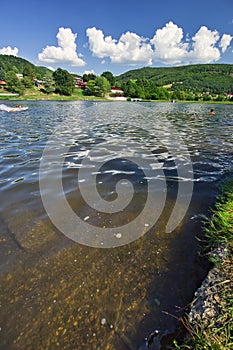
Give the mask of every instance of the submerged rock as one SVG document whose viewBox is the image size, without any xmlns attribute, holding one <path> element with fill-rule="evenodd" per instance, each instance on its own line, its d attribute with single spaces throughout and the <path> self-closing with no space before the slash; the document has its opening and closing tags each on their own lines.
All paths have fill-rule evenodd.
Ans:
<svg viewBox="0 0 233 350">
<path fill-rule="evenodd" d="M 224 281 L 224 277 L 217 268 L 213 268 L 209 273 L 199 289 L 196 292 L 192 303 L 190 312 L 188 316 L 189 321 L 191 324 L 202 321 L 206 325 L 210 324 L 219 314 L 220 288 L 219 284 Z"/>
<path fill-rule="evenodd" d="M 220 313 L 221 291 L 221 285 L 227 278 L 226 273 L 216 267 L 210 270 L 207 276 L 202 283 L 195 293 L 194 298 L 191 304 L 191 309 L 189 313 L 188 318 L 190 324 L 199 323 L 201 322 L 204 326 L 207 326 L 213 322 L 218 317 Z M 222 245 L 211 254 L 220 261 L 226 258 L 227 252 L 226 248 Z"/>
<path fill-rule="evenodd" d="M 163 331 L 158 330 L 155 330 L 145 339 L 145 343 L 141 346 L 140 346 L 139 350 L 149 350 L 147 349 L 154 350 L 160 350 L 161 348 L 161 342 L 162 338 L 166 336 L 166 335 L 170 333 L 167 330 Z"/>
</svg>

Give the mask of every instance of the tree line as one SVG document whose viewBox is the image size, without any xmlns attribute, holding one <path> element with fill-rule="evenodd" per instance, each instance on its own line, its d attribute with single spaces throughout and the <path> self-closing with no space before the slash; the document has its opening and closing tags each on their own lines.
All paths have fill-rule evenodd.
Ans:
<svg viewBox="0 0 233 350">
<path fill-rule="evenodd" d="M 142 85 L 147 92 L 153 90 L 156 94 L 156 89 L 165 87 L 171 98 L 182 100 L 184 99 L 189 100 L 200 100 L 198 99 L 207 100 L 216 99 L 220 100 L 225 98 L 228 95 L 233 95 L 233 64 L 199 64 L 198 65 L 194 65 L 175 67 L 148 67 L 132 70 L 122 74 L 117 77 L 117 82 L 123 86 L 130 83 L 128 81 L 135 82 L 139 89 L 139 95 L 140 93 L 140 88 Z"/>
<path fill-rule="evenodd" d="M 69 96 L 73 94 L 75 87 L 74 74 L 69 73 L 67 70 L 59 68 L 53 72 L 45 67 L 38 67 L 23 59 L 18 57 L 5 55 L 0 55 L 0 80 L 1 80 L 7 83 L 7 91 L 21 95 L 23 95 L 26 89 L 32 89 L 36 86 L 40 86 L 40 91 L 46 94 L 50 94 L 52 93 Z M 83 94 L 103 97 L 111 91 L 111 86 L 115 84 L 115 79 L 112 73 L 108 72 L 104 72 L 100 77 L 93 74 L 85 74 L 81 77 L 86 84 Z M 20 79 L 17 75 L 21 75 Z"/>
<path fill-rule="evenodd" d="M 180 67 L 157 68 L 149 67 L 129 71 L 119 76 L 115 76 L 109 71 L 104 72 L 99 76 L 92 73 L 78 77 L 83 80 L 82 91 L 83 95 L 104 97 L 110 94 L 112 87 L 116 87 L 122 90 L 122 95 L 129 99 L 134 98 L 139 98 L 145 100 L 167 100 L 171 99 L 178 100 L 221 100 L 225 99 L 233 94 L 233 65 L 227 64 L 210 64 L 206 65 L 196 65 Z M 0 80 L 7 82 L 7 91 L 23 95 L 26 89 L 33 89 L 38 83 L 40 86 L 40 91 L 46 94 L 52 93 L 69 96 L 74 93 L 75 85 L 75 75 L 68 72 L 67 70 L 59 68 L 53 72 L 45 67 L 38 67 L 27 61 L 18 57 L 4 55 L 0 55 Z M 22 75 L 21 80 L 17 76 L 18 72 Z"/>
</svg>

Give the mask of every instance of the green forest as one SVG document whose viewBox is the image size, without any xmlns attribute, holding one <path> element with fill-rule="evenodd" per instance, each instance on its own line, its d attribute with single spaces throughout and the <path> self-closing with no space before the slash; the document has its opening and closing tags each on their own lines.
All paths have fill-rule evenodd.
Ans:
<svg viewBox="0 0 233 350">
<path fill-rule="evenodd" d="M 209 100 L 214 99 L 223 100 L 228 95 L 233 94 L 233 65 L 229 64 L 201 64 L 195 65 L 173 67 L 156 68 L 150 67 L 142 68 L 129 71 L 121 75 L 116 78 L 117 83 L 125 88 L 131 84 L 128 82 L 134 83 L 134 87 L 147 94 L 148 92 L 156 91 L 156 87 L 158 89 L 166 88 L 167 91 L 173 99 L 186 100 L 200 99 Z"/>
<path fill-rule="evenodd" d="M 24 70 L 27 69 L 31 69 L 33 72 L 36 78 L 41 79 L 47 76 L 51 76 L 52 75 L 52 71 L 45 67 L 37 66 L 22 58 L 14 56 L 8 55 L 0 55 L 0 70 L 3 75 L 3 72 L 8 73 L 9 71 L 13 71 L 15 73 L 19 74 L 23 74 Z"/>
<path fill-rule="evenodd" d="M 94 74 L 85 74 L 82 76 L 72 74 L 63 69 L 59 68 L 54 72 L 45 67 L 36 66 L 23 58 L 5 55 L 0 55 L 0 80 L 7 84 L 0 88 L 12 93 L 17 93 L 22 96 L 26 94 L 29 89 L 36 91 L 48 96 L 54 94 L 69 96 L 74 95 L 77 90 L 75 86 L 75 78 L 79 79 L 84 83 L 76 96 L 90 96 L 107 97 L 110 95 L 117 96 L 111 93 L 111 87 L 116 87 L 123 91 L 119 94 L 125 97 L 129 100 L 136 98 L 144 100 L 165 100 L 210 101 L 233 101 L 233 65 L 229 64 L 203 64 L 172 67 L 147 67 L 128 71 L 118 76 L 114 76 L 111 72 L 107 71 L 98 76 Z"/>
</svg>

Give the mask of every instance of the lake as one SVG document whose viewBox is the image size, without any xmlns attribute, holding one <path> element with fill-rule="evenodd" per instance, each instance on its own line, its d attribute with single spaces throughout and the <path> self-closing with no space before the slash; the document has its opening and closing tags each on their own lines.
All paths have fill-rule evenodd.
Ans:
<svg viewBox="0 0 233 350">
<path fill-rule="evenodd" d="M 174 103 L 108 102 L 77 101 L 73 102 L 25 101 L 24 105 L 30 108 L 24 113 L 12 113 L 0 112 L 0 186 L 1 196 L 0 227 L 1 319 L 0 323 L 1 349 L 69 349 L 110 349 L 115 350 L 146 349 L 145 340 L 154 330 L 159 330 L 161 336 L 172 333 L 209 268 L 206 257 L 201 255 L 198 238 L 203 239 L 202 225 L 203 215 L 209 215 L 223 181 L 233 174 L 233 105 L 217 105 Z M 210 108 L 215 108 L 215 115 L 209 115 Z M 13 102 L 6 103 L 13 106 Z"/>
</svg>

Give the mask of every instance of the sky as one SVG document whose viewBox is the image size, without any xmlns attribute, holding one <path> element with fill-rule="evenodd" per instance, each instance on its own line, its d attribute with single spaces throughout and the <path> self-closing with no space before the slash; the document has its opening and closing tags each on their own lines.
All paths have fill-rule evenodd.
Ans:
<svg viewBox="0 0 233 350">
<path fill-rule="evenodd" d="M 175 0 L 151 0 L 147 1 L 125 0 L 104 0 L 100 1 L 86 0 L 10 0 L 12 1 L 2 1 L 0 8 L 1 18 L 0 33 L 0 54 L 11 54 L 25 59 L 36 65 L 48 67 L 54 70 L 60 67 L 74 73 L 82 75 L 90 72 L 99 75 L 106 71 L 110 71 L 116 76 L 129 70 L 144 67 L 158 67 L 205 63 L 233 63 L 233 0 L 199 0 L 193 1 Z"/>
</svg>

